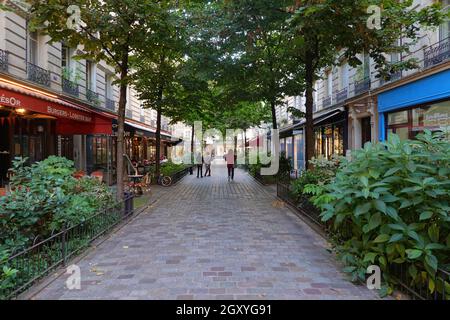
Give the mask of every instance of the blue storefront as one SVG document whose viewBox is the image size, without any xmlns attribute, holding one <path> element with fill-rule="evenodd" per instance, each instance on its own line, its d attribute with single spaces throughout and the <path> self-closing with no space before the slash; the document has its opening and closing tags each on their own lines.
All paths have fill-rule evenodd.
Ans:
<svg viewBox="0 0 450 320">
<path fill-rule="evenodd" d="M 378 97 L 379 127 L 379 137 L 380 141 L 385 141 L 389 133 L 396 133 L 403 139 L 413 139 L 418 133 L 422 132 L 426 129 L 433 131 L 443 131 L 450 135 L 450 70 L 444 71 L 416 81 L 382 93 Z"/>
</svg>

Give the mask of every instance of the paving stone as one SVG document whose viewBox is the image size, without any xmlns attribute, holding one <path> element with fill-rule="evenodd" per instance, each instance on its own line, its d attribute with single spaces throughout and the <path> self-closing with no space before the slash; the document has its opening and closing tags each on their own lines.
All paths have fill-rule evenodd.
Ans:
<svg viewBox="0 0 450 320">
<path fill-rule="evenodd" d="M 286 208 L 274 207 L 272 189 L 263 187 L 238 168 L 234 182 L 228 182 L 223 164 L 213 166 L 213 177 L 197 180 L 195 176 L 188 176 L 171 188 L 156 188 L 160 198 L 158 202 L 96 248 L 79 262 L 82 273 L 82 291 L 70 291 L 65 289 L 66 276 L 61 276 L 32 299 L 54 300 L 101 299 L 200 299 L 204 300 L 241 299 L 254 300 L 277 299 L 331 299 L 378 299 L 376 293 L 352 284 L 341 271 L 341 266 L 328 251 L 329 244 Z M 92 269 L 102 270 L 99 277 Z"/>
</svg>

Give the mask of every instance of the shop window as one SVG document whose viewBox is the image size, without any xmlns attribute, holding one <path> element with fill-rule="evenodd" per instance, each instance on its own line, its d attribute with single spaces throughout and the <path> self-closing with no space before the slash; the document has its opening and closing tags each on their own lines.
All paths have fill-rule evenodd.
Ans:
<svg viewBox="0 0 450 320">
<path fill-rule="evenodd" d="M 389 125 L 393 125 L 406 124 L 408 123 L 408 111 L 399 111 L 401 112 L 390 113 L 388 116 L 388 121 Z"/>
<path fill-rule="evenodd" d="M 408 110 L 388 114 L 387 133 L 395 133 L 400 136 L 401 139 L 414 139 L 417 135 L 425 130 L 429 130 L 433 132 L 442 132 L 446 133 L 448 138 L 450 138 L 450 101 L 440 102 L 440 103 L 412 108 Z"/>
</svg>

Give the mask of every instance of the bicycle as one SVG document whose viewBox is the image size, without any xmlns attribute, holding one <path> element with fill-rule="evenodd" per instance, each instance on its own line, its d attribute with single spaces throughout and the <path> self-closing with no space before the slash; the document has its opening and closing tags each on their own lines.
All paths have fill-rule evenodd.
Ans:
<svg viewBox="0 0 450 320">
<path fill-rule="evenodd" d="M 172 185 L 172 178 L 169 176 L 165 176 L 162 174 L 161 174 L 158 180 L 158 184 L 164 187 L 168 187 Z"/>
</svg>

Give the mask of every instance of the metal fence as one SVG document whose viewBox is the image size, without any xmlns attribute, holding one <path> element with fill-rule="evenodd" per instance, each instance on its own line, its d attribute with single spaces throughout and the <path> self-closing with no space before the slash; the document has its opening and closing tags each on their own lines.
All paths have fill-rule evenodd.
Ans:
<svg viewBox="0 0 450 320">
<path fill-rule="evenodd" d="M 175 184 L 185 177 L 190 171 L 192 167 L 193 166 L 189 166 L 184 169 L 173 174 L 171 176 L 172 183 L 170 184 L 174 185 Z"/>
<path fill-rule="evenodd" d="M 0 297 L 5 297 L 11 299 L 16 297 L 51 272 L 59 267 L 64 266 L 72 258 L 79 254 L 84 250 L 94 241 L 111 230 L 121 222 L 126 220 L 132 216 L 134 212 L 133 205 L 132 206 L 133 198 L 131 194 L 122 202 L 96 214 L 80 224 L 66 228 L 61 231 L 42 241 L 36 239 L 34 244 L 30 247 L 18 253 L 12 255 L 5 264 L 6 267 L 17 270 L 16 276 L 12 281 L 12 287 L 5 292 L 0 292 Z"/>
<path fill-rule="evenodd" d="M 409 264 L 394 264 L 390 266 L 390 274 L 393 276 L 397 283 L 397 289 L 406 294 L 413 300 L 450 300 L 450 294 L 446 292 L 450 283 L 450 272 L 439 268 L 435 279 L 435 289 L 433 293 L 429 290 L 428 281 L 417 281 L 413 282 L 410 274 L 409 273 Z"/>
<path fill-rule="evenodd" d="M 302 196 L 298 196 L 294 195 L 290 181 L 278 181 L 277 186 L 277 196 L 285 202 L 294 208 L 298 213 L 307 218 L 315 224 L 319 226 L 323 229 L 326 229 L 326 225 L 321 221 L 320 215 L 320 211 L 315 208 L 306 197 Z"/>
</svg>

